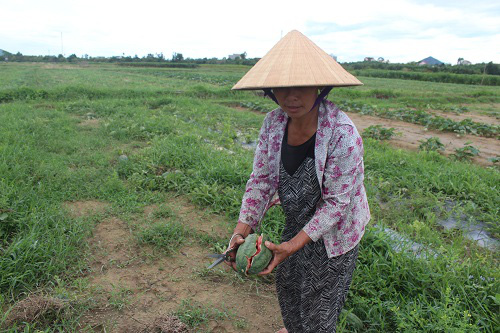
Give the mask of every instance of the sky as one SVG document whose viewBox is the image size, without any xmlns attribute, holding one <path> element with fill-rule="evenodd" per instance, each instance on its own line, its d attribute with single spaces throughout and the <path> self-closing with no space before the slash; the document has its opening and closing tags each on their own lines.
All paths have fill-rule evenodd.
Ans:
<svg viewBox="0 0 500 333">
<path fill-rule="evenodd" d="M 361 61 L 366 57 L 382 57 L 394 63 L 417 61 L 432 56 L 445 63 L 456 64 L 458 57 L 475 63 L 492 61 L 500 64 L 500 1 L 488 0 L 419 0 L 397 0 L 345 1 L 329 0 L 303 1 L 289 0 L 285 1 L 259 0 L 246 1 L 228 0 L 207 1 L 193 0 L 164 1 L 68 0 L 0 0 L 0 49 L 13 53 L 20 52 L 25 55 L 71 55 L 108 56 L 161 54 L 170 59 L 174 52 L 183 54 L 184 58 L 223 58 L 231 54 L 246 52 L 249 58 L 262 57 L 289 31 L 296 29 L 308 37 L 328 54 L 336 55 L 339 62 Z"/>
</svg>

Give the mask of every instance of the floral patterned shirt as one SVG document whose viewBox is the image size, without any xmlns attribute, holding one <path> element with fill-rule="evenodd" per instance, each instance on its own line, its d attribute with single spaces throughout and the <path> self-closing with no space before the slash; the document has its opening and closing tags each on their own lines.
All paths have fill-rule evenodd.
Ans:
<svg viewBox="0 0 500 333">
<path fill-rule="evenodd" d="M 332 103 L 326 100 L 320 104 L 318 116 L 318 126 L 316 134 L 315 155 L 315 167 L 322 194 L 314 215 L 303 229 L 314 242 L 322 238 L 329 257 L 339 256 L 354 248 L 359 242 L 364 233 L 366 225 L 370 219 L 370 213 L 364 185 L 363 143 L 358 131 L 348 116 Z M 260 132 L 253 165 L 253 170 L 247 183 L 238 221 L 247 224 L 253 229 L 257 227 L 268 208 L 274 204 L 272 200 L 278 188 L 280 152 L 288 116 L 280 107 L 267 114 Z"/>
</svg>

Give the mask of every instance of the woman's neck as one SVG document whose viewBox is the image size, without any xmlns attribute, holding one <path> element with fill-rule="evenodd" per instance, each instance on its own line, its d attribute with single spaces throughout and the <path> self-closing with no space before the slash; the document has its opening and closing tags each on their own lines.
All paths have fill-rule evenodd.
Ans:
<svg viewBox="0 0 500 333">
<path fill-rule="evenodd" d="M 318 119 L 318 108 L 316 108 L 307 114 L 300 118 L 290 118 L 288 126 L 288 136 L 287 140 L 290 145 L 299 145 L 303 143 L 313 136 L 317 129 Z"/>
</svg>

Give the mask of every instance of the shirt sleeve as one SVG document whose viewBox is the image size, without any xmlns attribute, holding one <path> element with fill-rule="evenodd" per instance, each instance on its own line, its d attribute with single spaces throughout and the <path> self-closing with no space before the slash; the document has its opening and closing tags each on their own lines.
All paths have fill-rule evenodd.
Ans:
<svg viewBox="0 0 500 333">
<path fill-rule="evenodd" d="M 303 229 L 313 241 L 317 241 L 324 234 L 332 228 L 345 221 L 348 213 L 348 206 L 355 196 L 359 182 L 359 177 L 364 177 L 363 164 L 363 155 L 364 151 L 361 137 L 351 124 L 343 124 L 336 128 L 336 134 L 330 144 L 328 151 L 323 178 L 322 197 L 313 216 Z"/>
<path fill-rule="evenodd" d="M 238 221 L 247 224 L 255 230 L 265 214 L 266 208 L 275 192 L 271 193 L 272 185 L 272 178 L 270 174 L 269 159 L 269 130 L 270 114 L 268 114 L 265 119 L 259 134 L 259 141 L 256 148 L 253 164 L 253 170 L 247 183 L 243 197 Z"/>
</svg>

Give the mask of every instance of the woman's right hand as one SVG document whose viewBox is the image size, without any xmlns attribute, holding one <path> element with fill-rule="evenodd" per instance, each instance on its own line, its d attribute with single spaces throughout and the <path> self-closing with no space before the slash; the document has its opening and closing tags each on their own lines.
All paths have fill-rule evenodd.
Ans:
<svg viewBox="0 0 500 333">
<path fill-rule="evenodd" d="M 236 253 L 239 246 L 245 242 L 243 235 L 239 234 L 235 234 L 230 241 L 227 251 L 231 249 L 235 249 L 233 251 L 229 252 L 229 255 L 231 259 L 231 261 L 225 261 L 226 264 L 231 267 L 236 271 L 236 261 L 235 263 L 236 257 Z"/>
</svg>

